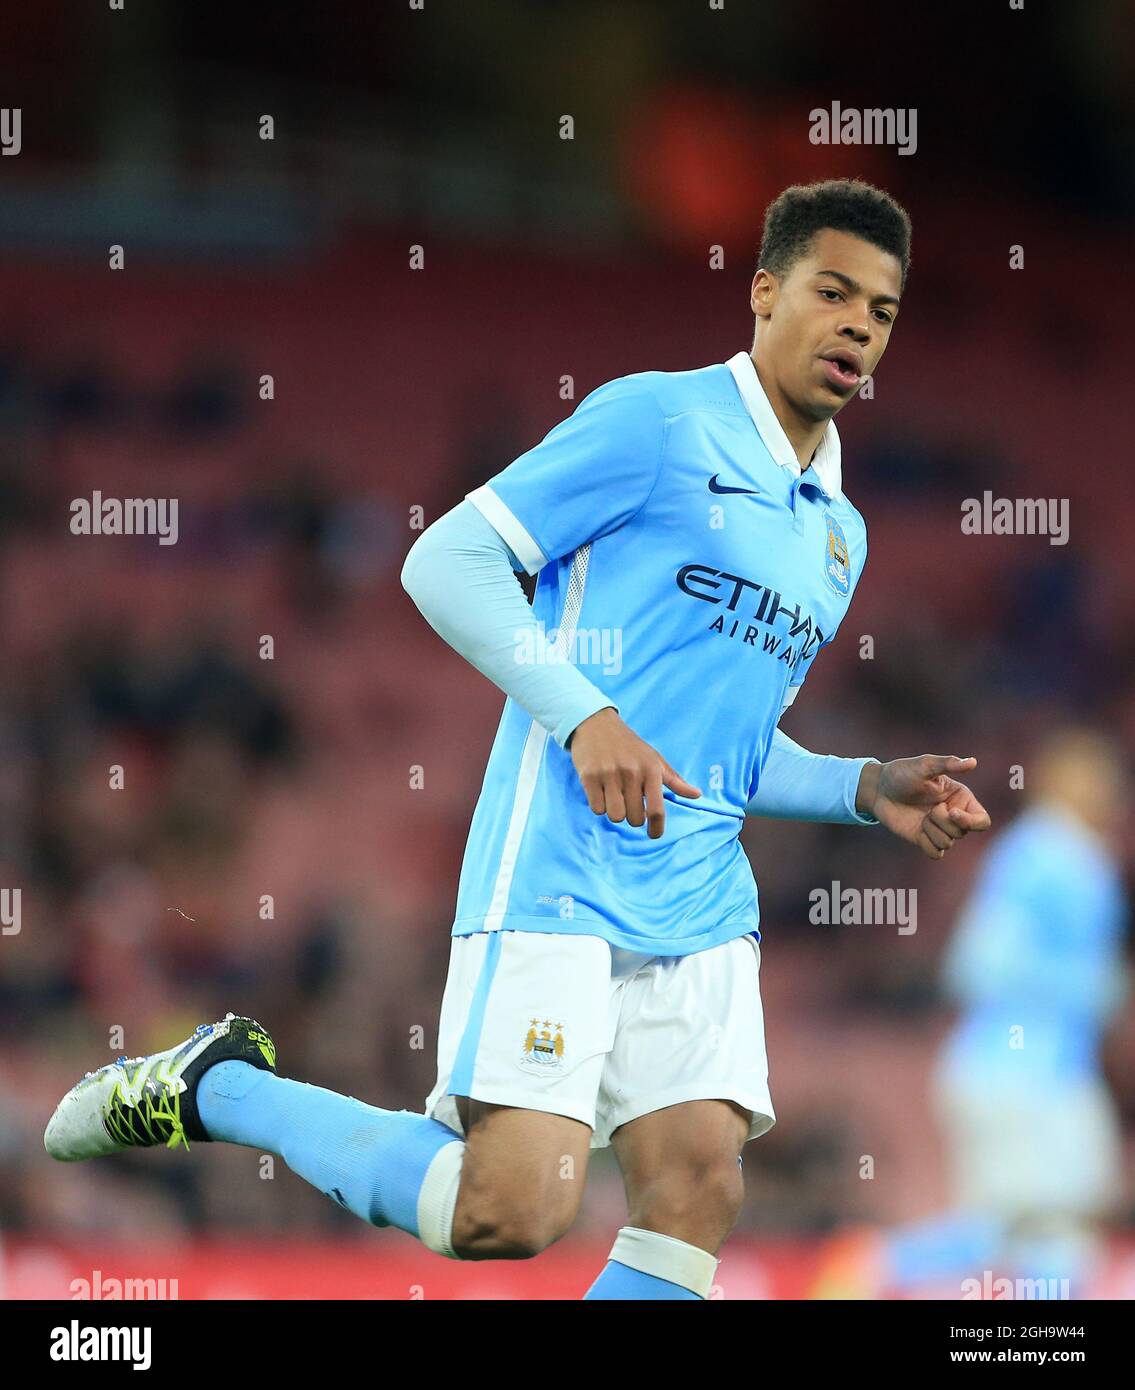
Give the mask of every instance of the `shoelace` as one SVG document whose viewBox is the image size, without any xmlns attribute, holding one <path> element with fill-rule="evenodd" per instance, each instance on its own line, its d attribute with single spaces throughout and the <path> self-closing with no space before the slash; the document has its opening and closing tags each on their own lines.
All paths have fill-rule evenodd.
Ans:
<svg viewBox="0 0 1135 1390">
<path fill-rule="evenodd" d="M 104 1121 L 108 1134 L 123 1146 L 147 1146 L 163 1142 L 171 1149 L 183 1143 L 188 1152 L 190 1146 L 180 1114 L 180 1093 L 173 1093 L 172 1098 L 168 1092 L 160 1091 L 156 1102 L 151 1092 L 143 1091 L 137 1105 L 131 1106 L 122 1095 L 121 1083 L 117 1083 L 108 1103 Z M 164 1123 L 171 1127 L 168 1135 L 156 1127 Z"/>
<path fill-rule="evenodd" d="M 131 1105 L 122 1094 L 121 1082 L 117 1082 L 107 1103 L 104 1119 L 105 1126 L 111 1137 L 124 1146 L 149 1146 L 163 1141 L 170 1150 L 182 1143 L 188 1152 L 190 1146 L 180 1114 L 180 1092 L 159 1090 L 157 1101 L 149 1090 L 143 1089 L 136 1105 Z M 138 1071 L 131 1077 L 127 1067 L 131 1060 L 142 1064 L 147 1060 L 142 1057 L 131 1059 L 124 1055 L 117 1058 L 113 1065 L 121 1068 L 130 1084 L 134 1084 Z M 193 1032 L 191 1042 L 213 1031 L 214 1024 L 202 1024 Z M 156 1127 L 164 1123 L 171 1128 L 168 1136 Z M 143 1086 L 157 1086 L 151 1078 Z M 88 1071 L 87 1078 L 98 1074 Z M 226 1020 L 236 1017 L 230 1012 Z"/>
</svg>

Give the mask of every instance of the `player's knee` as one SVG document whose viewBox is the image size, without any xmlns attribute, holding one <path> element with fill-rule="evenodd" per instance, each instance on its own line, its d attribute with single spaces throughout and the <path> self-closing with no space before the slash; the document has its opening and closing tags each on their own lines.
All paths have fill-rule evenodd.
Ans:
<svg viewBox="0 0 1135 1390">
<path fill-rule="evenodd" d="M 575 1189 L 559 1185 L 550 1189 L 533 1182 L 518 1181 L 514 1173 L 506 1183 L 482 1183 L 461 1192 L 455 1213 L 452 1238 L 455 1252 L 463 1259 L 492 1258 L 523 1259 L 535 1257 L 563 1236 L 574 1222 L 580 1200 Z"/>
<path fill-rule="evenodd" d="M 572 1222 L 555 1213 L 524 1210 L 511 1213 L 503 1220 L 497 1238 L 508 1253 L 507 1258 L 524 1259 L 531 1258 L 543 1252 L 563 1236 Z"/>
<path fill-rule="evenodd" d="M 740 1214 L 744 1197 L 744 1184 L 739 1165 L 726 1159 L 693 1164 L 687 1167 L 673 1168 L 641 1185 L 636 1193 L 631 1214 L 631 1224 L 646 1223 L 652 1228 L 662 1228 L 662 1224 L 693 1219 L 708 1219 L 728 1230 L 732 1229 Z"/>
<path fill-rule="evenodd" d="M 499 1202 L 488 1206 L 471 1204 L 455 1216 L 452 1241 L 455 1254 L 464 1259 L 529 1259 L 541 1253 L 565 1234 L 574 1220 L 574 1212 L 543 1208 L 529 1202 Z"/>
</svg>

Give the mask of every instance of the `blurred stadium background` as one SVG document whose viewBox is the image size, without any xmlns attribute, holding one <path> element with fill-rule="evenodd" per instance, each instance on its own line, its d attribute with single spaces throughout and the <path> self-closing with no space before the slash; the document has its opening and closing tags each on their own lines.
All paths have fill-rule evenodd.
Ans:
<svg viewBox="0 0 1135 1390">
<path fill-rule="evenodd" d="M 559 379 L 573 377 L 576 397 L 624 372 L 705 366 L 752 343 L 748 295 L 765 204 L 788 183 L 853 174 L 887 187 L 913 215 L 914 255 L 907 301 L 874 395 L 840 415 L 847 489 L 870 525 L 871 558 L 848 623 L 784 725 L 806 747 L 844 754 L 976 753 L 975 788 L 1002 830 L 1021 807 L 1008 771 L 1070 717 L 1135 741 L 1135 512 L 1126 463 L 1135 110 L 1131 8 L 1118 0 L 1059 7 L 869 5 L 653 3 L 384 3 L 21 7 L 0 19 L 4 102 L 23 111 L 20 155 L 0 159 L 0 882 L 22 889 L 22 931 L 0 937 L 0 1294 L 59 1298 L 92 1273 L 173 1278 L 193 1297 L 579 1297 L 601 1266 L 625 1207 L 611 1151 L 593 1157 L 584 1212 L 573 1234 L 536 1261 L 464 1265 L 437 1259 L 400 1232 L 369 1230 L 278 1165 L 269 1182 L 252 1152 L 225 1146 L 64 1166 L 45 1158 L 41 1131 L 58 1097 L 87 1068 L 161 1047 L 230 1009 L 260 1016 L 277 1036 L 281 1071 L 392 1108 L 419 1109 L 435 1078 L 435 1039 L 460 855 L 503 697 L 433 636 L 397 582 L 416 507 L 429 523 L 568 414 Z M 806 1297 L 833 1235 L 927 1217 L 948 1200 L 943 1141 L 928 1107 L 928 1074 L 953 1018 L 938 965 L 987 843 L 967 843 L 938 866 L 880 833 L 764 822 L 743 833 L 762 888 L 764 1001 L 777 1127 L 746 1150 L 747 1206 L 719 1270 L 725 1297 Z M 1104 1294 L 1135 1293 L 1135 1027 L 1128 1007 L 1112 1023 L 1103 1064 L 1125 1131 L 1125 1200 L 1109 1222 Z M 808 891 L 831 882 L 918 888 L 918 931 L 808 923 Z M 917 151 L 809 144 L 809 110 L 832 104 L 918 108 Z M 180 540 L 71 535 L 69 505 L 93 494 L 179 498 Z M 1069 498 L 1072 538 L 961 535 L 959 504 L 988 488 L 996 496 Z"/>
</svg>

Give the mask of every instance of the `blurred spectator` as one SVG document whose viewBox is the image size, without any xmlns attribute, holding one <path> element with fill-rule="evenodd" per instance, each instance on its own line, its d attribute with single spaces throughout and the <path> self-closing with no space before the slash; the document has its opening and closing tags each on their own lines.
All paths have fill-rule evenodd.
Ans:
<svg viewBox="0 0 1135 1390">
<path fill-rule="evenodd" d="M 1132 784 L 1123 749 L 1109 737 L 1079 727 L 1055 730 L 1026 766 L 1028 808 L 998 837 L 946 950 L 943 981 L 962 1012 L 944 1047 L 934 1074 L 935 1103 L 950 1159 L 953 1206 L 948 1214 L 880 1237 L 870 1233 L 835 1243 L 820 1281 L 827 1294 L 837 1297 L 845 1279 L 863 1295 L 935 1284 L 960 1297 L 962 1278 L 1006 1277 L 1042 1281 L 1052 1297 L 1088 1297 L 1103 1254 L 1099 1224 L 1121 1214 L 1124 1193 L 1121 1124 L 1100 1065 L 1103 1033 L 1131 992 L 1123 951 L 1127 906 L 1117 847 L 1132 810 Z"/>
</svg>

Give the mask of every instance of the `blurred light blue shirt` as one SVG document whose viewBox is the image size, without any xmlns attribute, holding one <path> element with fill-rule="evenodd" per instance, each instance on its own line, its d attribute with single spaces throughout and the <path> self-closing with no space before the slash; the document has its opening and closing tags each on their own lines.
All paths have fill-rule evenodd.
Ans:
<svg viewBox="0 0 1135 1390">
<path fill-rule="evenodd" d="M 1026 811 L 992 844 L 944 959 L 944 983 L 963 1011 L 943 1050 L 941 1065 L 957 1079 L 974 1084 L 1012 1082 L 1038 1087 L 1090 1077 L 1098 1071 L 1100 1043 L 1105 1024 L 1124 998 L 1123 945 L 1127 911 L 1122 877 L 1116 860 L 1098 835 L 1069 812 L 1054 805 L 1038 805 Z"/>
</svg>

